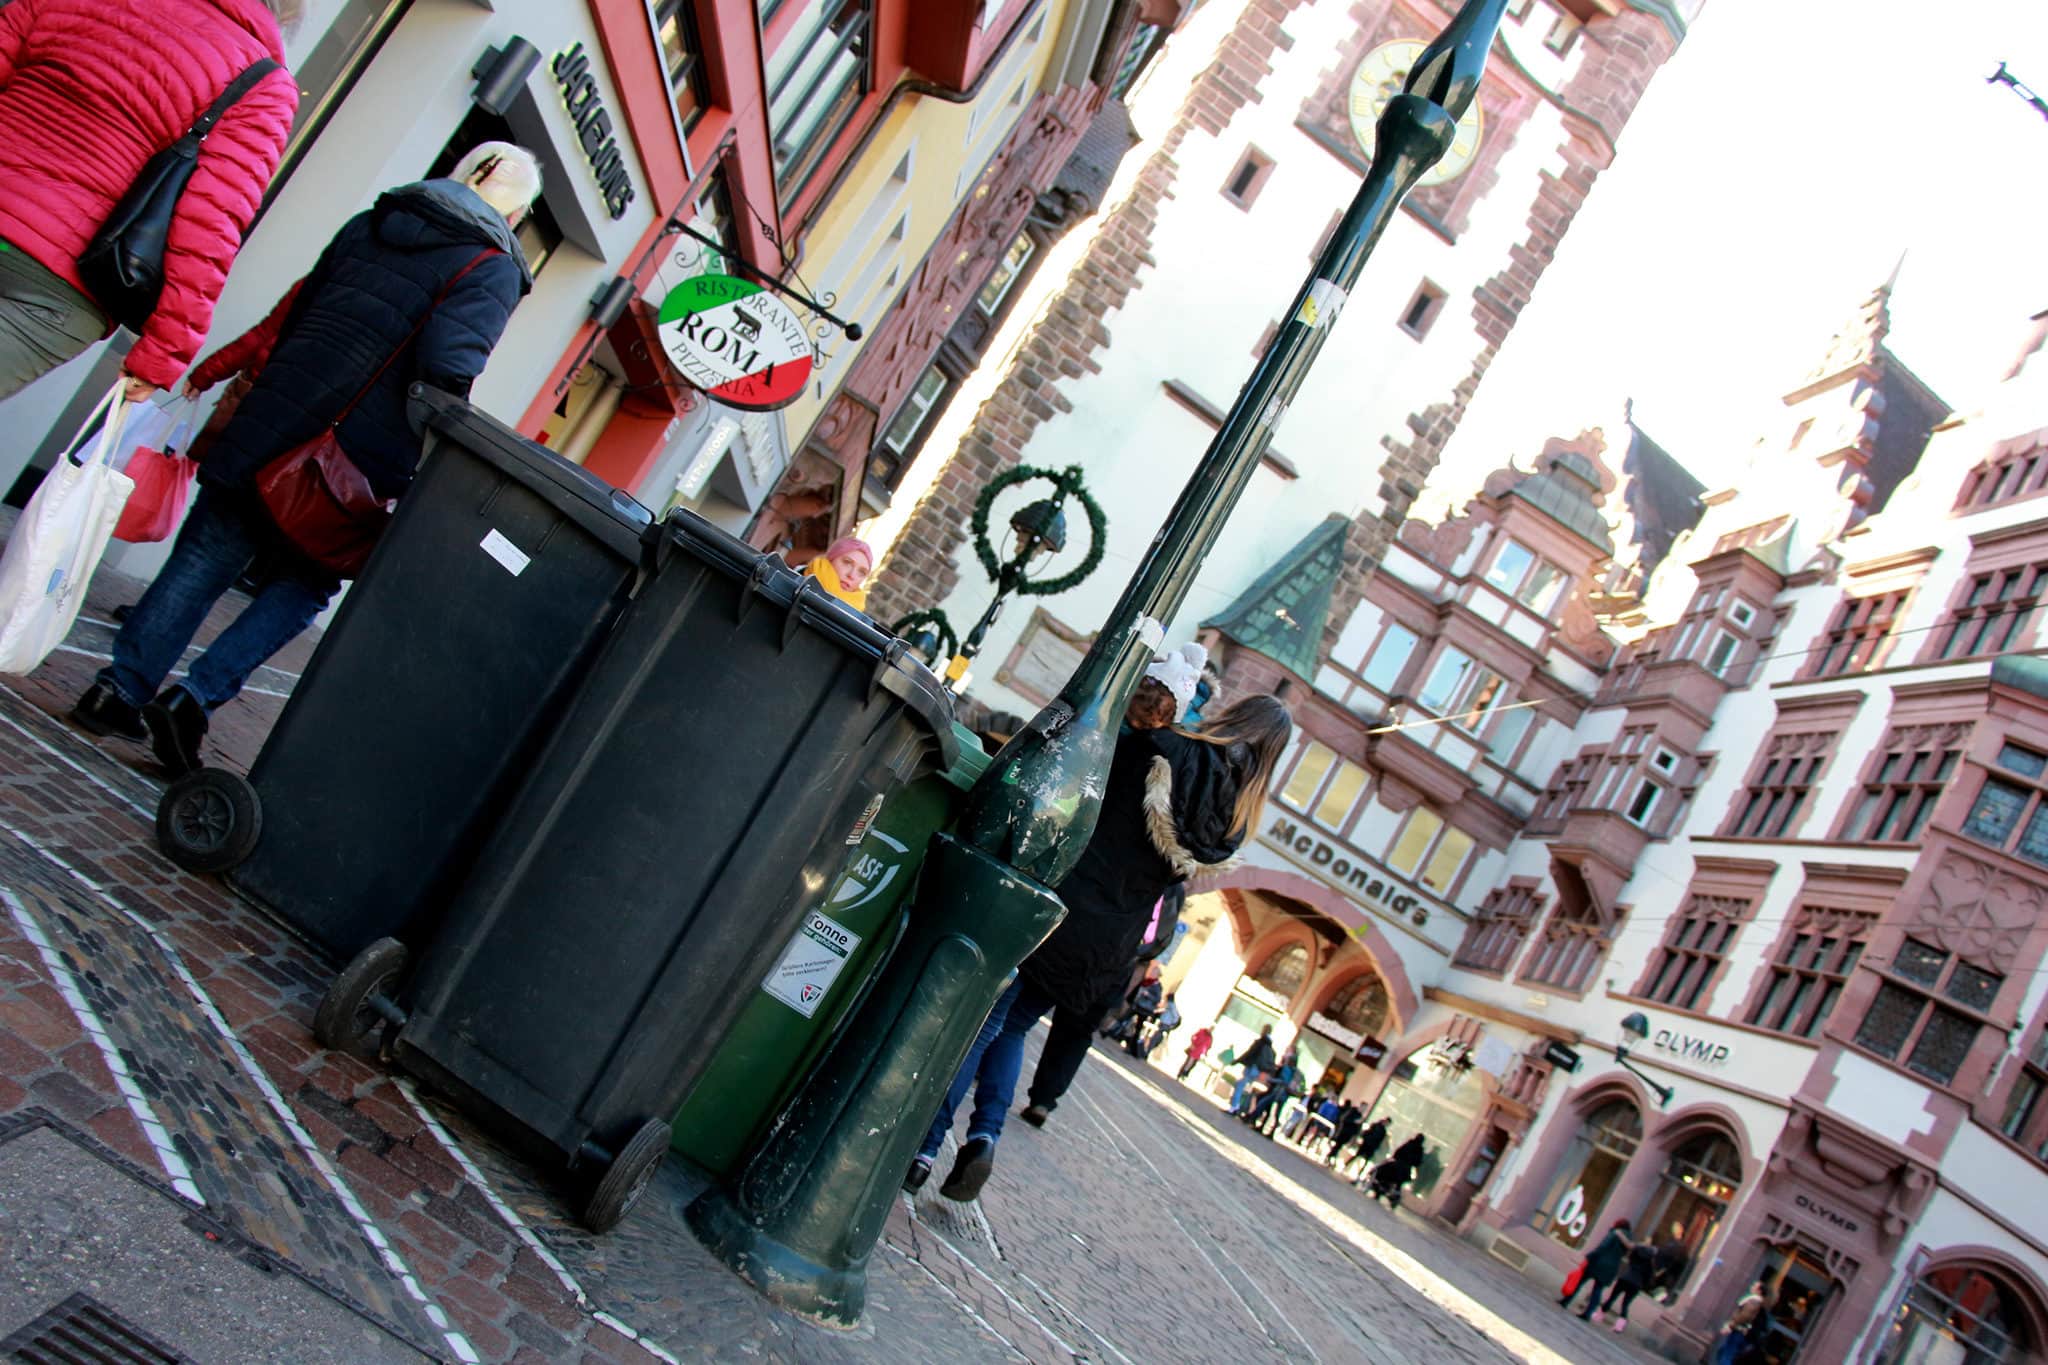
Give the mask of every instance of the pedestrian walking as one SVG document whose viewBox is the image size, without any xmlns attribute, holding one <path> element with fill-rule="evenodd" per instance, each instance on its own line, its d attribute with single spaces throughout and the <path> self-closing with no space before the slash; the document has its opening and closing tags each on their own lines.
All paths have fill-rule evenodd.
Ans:
<svg viewBox="0 0 2048 1365">
<path fill-rule="evenodd" d="M 1344 1148 L 1354 1141 L 1364 1121 L 1364 1112 L 1352 1101 L 1347 1099 L 1341 1103 L 1334 1118 L 1329 1149 L 1325 1157 L 1325 1165 L 1333 1168 L 1337 1165 Z"/>
<path fill-rule="evenodd" d="M 1638 1295 L 1651 1287 L 1656 1277 L 1656 1248 L 1646 1239 L 1630 1246 L 1617 1278 L 1605 1299 L 1604 1311 L 1613 1317 L 1612 1328 L 1616 1334 L 1625 1333 L 1628 1324 L 1627 1317 Z"/>
<path fill-rule="evenodd" d="M 1352 1160 L 1359 1164 L 1359 1172 L 1356 1182 L 1362 1187 L 1371 1168 L 1371 1163 L 1387 1139 L 1390 1125 L 1388 1117 L 1382 1116 L 1365 1127 L 1359 1134 Z"/>
<path fill-rule="evenodd" d="M 907 1189 L 920 1188 L 969 1088 L 982 1081 L 964 1147 L 940 1193 L 956 1200 L 974 1199 L 992 1171 L 994 1154 L 1021 1066 L 1024 1037 L 1035 1022 L 1055 1007 L 1087 1008 L 1128 971 L 1165 887 L 1230 860 L 1259 814 L 1272 774 L 1292 732 L 1292 718 L 1277 697 L 1255 695 L 1232 706 L 1199 730 L 1133 730 L 1116 745 L 1094 836 L 1058 890 L 1070 913 L 1021 967 L 1016 979 L 995 1005 L 949 1090 L 904 1181 Z"/>
<path fill-rule="evenodd" d="M 1586 1258 L 1581 1270 L 1579 1283 L 1560 1298 L 1559 1306 L 1568 1309 L 1580 1290 L 1590 1287 L 1590 1298 L 1579 1318 L 1598 1324 L 1602 1322 L 1600 1307 L 1603 1296 L 1619 1275 L 1632 1246 L 1629 1236 L 1630 1222 L 1624 1219 L 1616 1222 Z"/>
<path fill-rule="evenodd" d="M 1269 1076 L 1267 1089 L 1245 1119 L 1264 1136 L 1272 1138 L 1274 1128 L 1281 1116 L 1281 1108 L 1291 1096 L 1298 1094 L 1299 1074 L 1298 1048 L 1290 1048 Z"/>
<path fill-rule="evenodd" d="M 1145 975 L 1126 995 L 1124 1009 L 1116 1020 L 1103 1031 L 1103 1036 L 1124 1042 L 1129 1052 L 1136 1056 L 1135 1040 L 1162 1007 L 1163 988 L 1156 963 L 1147 966 Z"/>
<path fill-rule="evenodd" d="M 1684 1223 L 1674 1222 L 1669 1225 L 1667 1238 L 1656 1247 L 1652 1292 L 1661 1293 L 1667 1306 L 1675 1303 L 1680 1285 L 1684 1279 L 1690 1264 L 1690 1249 L 1685 1239 Z"/>
<path fill-rule="evenodd" d="M 1393 1151 L 1389 1159 L 1373 1169 L 1368 1192 L 1374 1200 L 1385 1200 L 1391 1209 L 1399 1209 L 1400 1188 L 1413 1178 L 1420 1169 L 1427 1150 L 1426 1139 L 1422 1133 L 1416 1132 Z"/>
<path fill-rule="evenodd" d="M 495 141 L 475 148 L 457 164 L 451 178 L 411 184 L 386 193 L 341 228 L 303 281 L 269 344 L 254 383 L 200 466 L 200 491 L 158 576 L 129 614 L 113 644 L 112 660 L 74 707 L 73 718 L 88 732 L 148 740 L 173 777 L 197 768 L 210 713 L 237 694 L 250 674 L 308 626 L 340 586 L 342 574 L 308 556 L 273 515 L 259 489 L 260 479 L 330 431 L 347 463 L 375 501 L 396 499 L 411 481 L 422 447 L 407 414 L 407 390 L 416 381 L 465 397 L 533 279 L 513 230 L 540 192 L 540 168 L 530 151 Z M 212 607 L 259 554 L 273 552 L 271 573 L 254 599 L 173 685 L 158 691 Z"/>
<path fill-rule="evenodd" d="M 1213 1045 L 1213 1032 L 1209 1026 L 1203 1026 L 1192 1035 L 1187 1046 L 1185 1059 L 1178 1072 L 1178 1079 L 1185 1081 Z"/>
<path fill-rule="evenodd" d="M 1769 1293 L 1768 1280 L 1759 1279 L 1732 1312 L 1715 1347 L 1712 1365 L 1749 1365 L 1749 1359 L 1755 1355 L 1755 1345 L 1762 1336 Z"/>
<path fill-rule="evenodd" d="M 298 103 L 298 88 L 284 64 L 283 25 L 297 21 L 298 0 L 15 0 L 0 7 L 0 247 L 0 398 L 8 397 L 109 334 L 115 321 L 140 322 L 139 337 L 122 364 L 129 400 L 174 386 L 206 338 L 216 299 L 284 151 Z M 145 318 L 115 316 L 129 308 L 92 295 L 78 263 L 151 161 L 178 141 L 252 67 L 258 70 L 204 137 L 163 239 L 160 290 Z"/>
<path fill-rule="evenodd" d="M 1262 1027 L 1259 1038 L 1236 1059 L 1242 1066 L 1240 1077 L 1234 1088 L 1229 1112 L 1240 1117 L 1247 1115 L 1253 1087 L 1263 1078 L 1266 1071 L 1277 1065 L 1276 1051 L 1272 1039 L 1273 1026 L 1269 1024 Z"/>
</svg>

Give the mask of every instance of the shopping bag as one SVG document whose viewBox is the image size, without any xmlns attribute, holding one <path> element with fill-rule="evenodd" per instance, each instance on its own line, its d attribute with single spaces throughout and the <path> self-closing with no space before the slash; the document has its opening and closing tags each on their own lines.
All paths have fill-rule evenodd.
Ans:
<svg viewBox="0 0 2048 1365">
<path fill-rule="evenodd" d="M 140 402 L 128 405 L 116 451 L 108 464 L 118 472 L 127 472 L 127 465 L 137 450 L 176 451 L 182 454 L 189 441 L 189 418 L 196 410 L 196 401 L 176 400 L 170 403 Z M 188 434 L 180 436 L 180 428 L 187 428 Z"/>
<path fill-rule="evenodd" d="M 191 440 L 196 400 L 185 399 L 182 415 L 176 406 L 161 408 L 154 404 L 142 405 L 146 413 L 164 413 L 168 415 L 153 420 L 162 433 L 157 444 L 135 444 L 135 423 L 132 416 L 120 445 L 131 448 L 124 471 L 135 485 L 113 533 L 114 538 L 131 543 L 154 543 L 166 539 L 176 528 L 185 508 L 196 465 L 182 454 Z"/>
<path fill-rule="evenodd" d="M 99 426 L 89 453 L 60 457 L 22 513 L 0 559 L 0 673 L 25 674 L 34 670 L 65 637 L 85 598 L 86 589 L 132 489 L 132 480 L 111 466 L 118 450 L 126 409 L 119 381 L 89 417 L 84 432 Z"/>
<path fill-rule="evenodd" d="M 1567 1274 L 1560 1288 L 1560 1297 L 1567 1300 L 1574 1295 L 1583 1282 L 1587 1268 L 1587 1263 L 1583 1261 Z"/>
</svg>

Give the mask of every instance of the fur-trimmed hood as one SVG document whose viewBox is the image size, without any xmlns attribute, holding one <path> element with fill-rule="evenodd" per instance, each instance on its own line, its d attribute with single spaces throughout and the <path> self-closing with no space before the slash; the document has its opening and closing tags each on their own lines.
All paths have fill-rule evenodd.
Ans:
<svg viewBox="0 0 2048 1365">
<path fill-rule="evenodd" d="M 1242 840 L 1224 833 L 1219 840 L 1212 810 L 1191 811 L 1196 832 L 1184 833 L 1174 813 L 1174 765 L 1162 754 L 1152 759 L 1146 778 L 1144 801 L 1146 831 L 1153 845 L 1181 879 L 1226 871 L 1242 862 L 1237 850 Z M 1235 805 L 1234 792 L 1224 807 L 1224 831 Z"/>
</svg>

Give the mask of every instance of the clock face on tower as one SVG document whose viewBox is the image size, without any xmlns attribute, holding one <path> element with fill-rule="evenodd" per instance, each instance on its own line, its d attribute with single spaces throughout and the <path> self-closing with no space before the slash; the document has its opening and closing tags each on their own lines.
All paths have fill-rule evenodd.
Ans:
<svg viewBox="0 0 2048 1365">
<path fill-rule="evenodd" d="M 1373 152 L 1376 121 L 1390 98 L 1401 93 L 1411 67 L 1427 45 L 1420 39 L 1390 40 L 1366 54 L 1355 71 L 1349 87 L 1347 106 L 1354 137 L 1369 160 Z M 1426 187 L 1445 183 L 1462 173 L 1475 158 L 1481 141 L 1483 117 L 1480 100 L 1475 97 L 1464 116 L 1459 120 L 1454 141 L 1440 161 L 1419 179 L 1418 186 Z"/>
</svg>

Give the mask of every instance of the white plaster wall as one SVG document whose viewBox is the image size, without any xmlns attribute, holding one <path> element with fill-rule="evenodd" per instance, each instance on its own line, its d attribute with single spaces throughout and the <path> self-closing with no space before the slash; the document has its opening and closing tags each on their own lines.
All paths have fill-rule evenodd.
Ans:
<svg viewBox="0 0 2048 1365">
<path fill-rule="evenodd" d="M 1078 462 L 1112 519 L 1108 560 L 1092 580 L 1044 605 L 1084 632 L 1100 625 L 1210 437 L 1159 391 L 1162 381 L 1177 378 L 1217 405 L 1226 407 L 1253 369 L 1252 347 L 1268 324 L 1282 316 L 1311 264 L 1309 252 L 1329 220 L 1356 193 L 1357 175 L 1293 127 L 1354 19 L 1346 0 L 1324 0 L 1285 21 L 1293 46 L 1276 54 L 1262 103 L 1245 108 L 1218 137 L 1194 131 L 1179 146 L 1176 193 L 1161 213 L 1151 249 L 1157 260 L 1122 311 L 1105 320 L 1115 338 L 1144 338 L 1145 345 L 1114 345 L 1096 354 L 1103 371 L 1062 385 L 1075 410 L 1042 425 L 1024 454 L 1027 463 L 1055 467 Z M 1532 116 L 1499 166 L 1500 184 L 1480 203 L 1456 249 L 1404 214 L 1392 225 L 1274 442 L 1302 471 L 1291 483 L 1262 472 L 1248 491 L 1167 636 L 1183 639 L 1332 511 L 1350 513 L 1376 505 L 1382 434 L 1404 436 L 1407 413 L 1450 396 L 1480 345 L 1470 321 L 1470 291 L 1499 268 L 1510 243 L 1521 240 L 1538 173 L 1562 142 L 1561 115 L 1545 105 Z M 1254 144 L 1277 163 L 1250 213 L 1239 210 L 1219 193 L 1241 153 Z M 1395 326 L 1400 310 L 1425 275 L 1446 289 L 1452 302 L 1421 344 Z M 1204 67 L 1230 15 L 1212 5 L 1170 42 L 1166 61 Z M 956 621 L 974 621 L 992 591 L 968 547 L 961 547 L 962 585 L 943 606 Z M 1163 130 L 1179 106 L 1178 94 L 1163 71 L 1138 100 L 1133 117 L 1147 134 Z M 1027 714 L 1036 708 L 996 682 L 987 664 L 970 690 L 993 706 Z M 1005 658 L 1030 613 L 1012 611 L 992 632 L 982 658 Z"/>
</svg>

